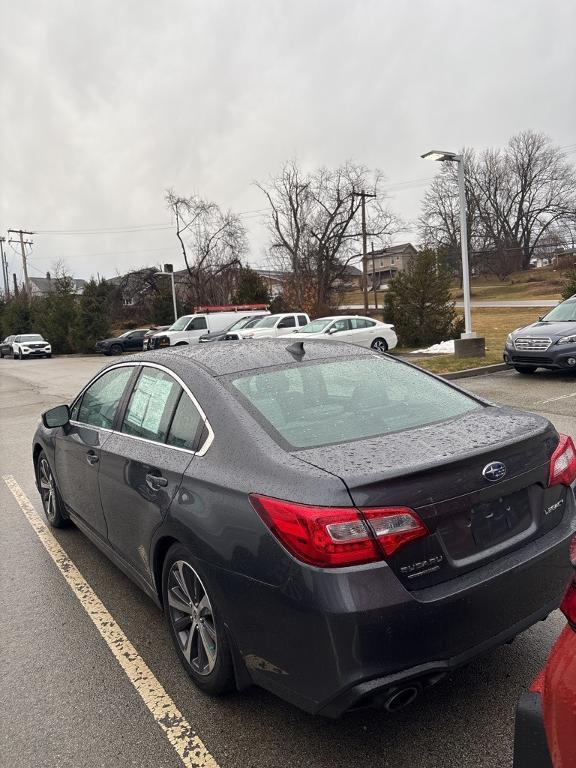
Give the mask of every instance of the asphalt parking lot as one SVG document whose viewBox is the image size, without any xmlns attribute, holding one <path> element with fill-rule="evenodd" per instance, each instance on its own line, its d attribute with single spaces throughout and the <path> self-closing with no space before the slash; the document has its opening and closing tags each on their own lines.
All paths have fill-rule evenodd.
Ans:
<svg viewBox="0 0 576 768">
<path fill-rule="evenodd" d="M 456 672 L 407 709 L 393 715 L 372 711 L 354 712 L 335 722 L 308 716 L 256 688 L 218 700 L 207 697 L 194 688 L 178 662 L 160 611 L 77 530 L 73 528 L 54 532 L 55 538 L 111 615 L 204 746 L 189 756 L 187 765 L 228 768 L 262 766 L 345 768 L 359 766 L 441 766 L 445 768 L 510 766 L 515 703 L 545 659 L 564 622 L 558 612 L 523 634 L 510 644 Z M 157 722 L 43 545 L 5 481 L 0 483 L 0 617 L 0 764 L 12 768 L 32 766 L 137 766 L 154 768 L 183 765 L 177 752 Z M 32 436 L 40 411 L 69 400 L 108 359 L 88 357 L 22 361 L 0 360 L 0 468 L 2 476 L 11 476 L 39 514 L 42 506 L 34 484 L 30 454 Z M 550 418 L 558 429 L 576 437 L 576 375 L 543 372 L 531 377 L 505 372 L 456 382 L 490 400 L 536 411 Z"/>
</svg>

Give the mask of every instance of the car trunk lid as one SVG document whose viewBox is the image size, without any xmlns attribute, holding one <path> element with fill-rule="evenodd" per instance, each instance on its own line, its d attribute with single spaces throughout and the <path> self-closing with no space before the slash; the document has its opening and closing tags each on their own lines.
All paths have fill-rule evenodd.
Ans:
<svg viewBox="0 0 576 768">
<path fill-rule="evenodd" d="M 562 519 L 566 493 L 565 486 L 547 487 L 550 457 L 558 441 L 557 433 L 548 421 L 536 415 L 518 412 L 512 409 L 489 406 L 448 421 L 369 439 L 297 452 L 300 458 L 339 476 L 346 484 L 353 503 L 360 508 L 402 506 L 414 509 L 428 529 L 430 535 L 408 543 L 387 559 L 396 574 L 408 588 L 419 588 L 455 577 L 494 559 L 549 530 Z M 497 479 L 487 478 L 486 468 L 493 464 L 504 465 L 505 474 Z"/>
</svg>

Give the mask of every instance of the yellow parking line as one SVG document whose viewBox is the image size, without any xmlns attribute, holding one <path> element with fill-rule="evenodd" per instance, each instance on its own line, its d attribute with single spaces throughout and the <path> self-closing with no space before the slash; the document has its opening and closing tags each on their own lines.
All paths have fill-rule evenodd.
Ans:
<svg viewBox="0 0 576 768">
<path fill-rule="evenodd" d="M 218 768 L 218 764 L 152 672 L 95 593 L 36 512 L 32 504 L 12 475 L 6 475 L 3 479 L 35 532 L 77 598 L 156 721 L 160 726 L 186 768 Z"/>
</svg>

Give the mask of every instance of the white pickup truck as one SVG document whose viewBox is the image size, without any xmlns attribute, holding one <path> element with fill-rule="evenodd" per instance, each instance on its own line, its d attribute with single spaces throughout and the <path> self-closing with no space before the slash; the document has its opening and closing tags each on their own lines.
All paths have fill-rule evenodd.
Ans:
<svg viewBox="0 0 576 768">
<path fill-rule="evenodd" d="M 169 346 L 189 345 L 198 343 L 200 337 L 209 333 L 218 333 L 229 327 L 234 321 L 248 315 L 252 316 L 260 313 L 264 316 L 268 316 L 269 312 L 265 310 L 251 311 L 227 311 L 208 313 L 198 313 L 182 316 L 166 330 L 153 335 L 148 340 L 148 349 L 154 349 L 165 348 Z"/>
<path fill-rule="evenodd" d="M 309 316 L 304 313 L 282 313 L 267 316 L 247 331 L 240 331 L 239 336 L 242 338 L 264 338 L 284 336 L 306 325 L 310 322 Z"/>
</svg>

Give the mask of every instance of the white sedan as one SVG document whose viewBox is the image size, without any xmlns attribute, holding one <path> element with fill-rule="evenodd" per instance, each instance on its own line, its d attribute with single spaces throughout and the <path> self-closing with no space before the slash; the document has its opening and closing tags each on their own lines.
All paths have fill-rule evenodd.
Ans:
<svg viewBox="0 0 576 768">
<path fill-rule="evenodd" d="M 368 347 L 380 352 L 385 352 L 395 347 L 398 341 L 393 325 L 377 321 L 367 317 L 355 316 L 341 316 L 336 316 L 320 318 L 312 321 L 302 328 L 290 334 L 299 338 L 316 339 L 341 341 L 356 344 L 364 347 Z"/>
</svg>

